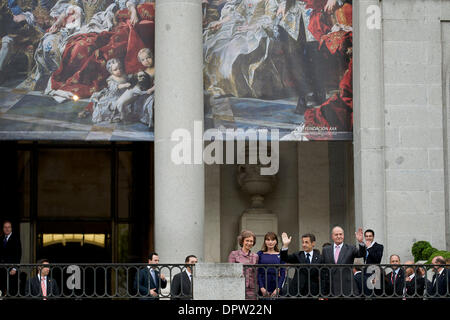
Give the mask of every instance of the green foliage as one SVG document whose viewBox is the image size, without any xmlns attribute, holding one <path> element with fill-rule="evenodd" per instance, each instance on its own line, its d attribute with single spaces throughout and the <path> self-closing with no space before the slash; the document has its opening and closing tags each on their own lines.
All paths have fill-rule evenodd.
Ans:
<svg viewBox="0 0 450 320">
<path fill-rule="evenodd" d="M 450 258 L 450 253 L 449 251 L 445 251 L 441 250 L 443 251 L 435 251 L 429 258 L 427 262 L 427 264 L 431 264 L 432 259 L 437 256 L 442 256 L 445 260 Z"/>
<path fill-rule="evenodd" d="M 429 247 L 425 249 L 424 249 L 422 253 L 422 258 L 424 258 L 420 260 L 428 260 L 435 252 L 439 251 L 439 250 L 433 247 Z"/>
<path fill-rule="evenodd" d="M 417 241 L 419 242 L 415 242 L 412 247 L 412 253 L 414 257 L 414 261 L 416 262 L 420 260 L 424 260 L 428 259 L 428 257 L 424 257 L 423 253 L 425 252 L 423 251 L 429 248 L 432 248 L 431 244 L 427 241 Z"/>
</svg>

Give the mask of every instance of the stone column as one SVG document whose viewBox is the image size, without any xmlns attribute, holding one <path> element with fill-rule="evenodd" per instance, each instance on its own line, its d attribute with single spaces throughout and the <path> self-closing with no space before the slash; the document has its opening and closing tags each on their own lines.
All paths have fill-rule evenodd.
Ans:
<svg viewBox="0 0 450 320">
<path fill-rule="evenodd" d="M 194 254 L 202 261 L 204 244 L 204 168 L 202 160 L 196 159 L 198 164 L 194 164 L 195 148 L 202 150 L 203 116 L 203 95 L 202 68 L 203 64 L 202 43 L 202 13 L 200 0 L 156 0 L 155 66 L 156 70 L 155 115 L 155 249 L 160 255 L 160 263 L 184 263 L 185 255 Z M 192 152 L 191 163 L 176 165 L 171 158 L 172 149 L 181 142 L 171 140 L 171 136 L 175 129 L 183 129 L 189 131 L 192 140 L 190 144 Z M 194 121 L 202 121 L 198 124 L 194 125 Z M 198 135 L 194 137 L 194 127 Z"/>
<path fill-rule="evenodd" d="M 384 125 L 383 70 L 383 54 L 381 20 L 381 2 L 377 0 L 361 0 L 353 3 L 353 21 L 354 35 L 353 44 L 354 70 L 353 74 L 354 110 L 354 152 L 355 198 L 355 227 L 370 228 L 374 230 L 376 241 L 386 245 L 385 218 L 385 165 L 384 145 L 385 137 Z M 385 253 L 390 251 L 385 247 Z"/>
</svg>

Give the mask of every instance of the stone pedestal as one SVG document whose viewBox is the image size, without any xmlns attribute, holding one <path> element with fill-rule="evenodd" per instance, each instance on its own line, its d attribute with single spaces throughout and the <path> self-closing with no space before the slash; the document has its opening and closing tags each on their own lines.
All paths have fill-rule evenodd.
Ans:
<svg viewBox="0 0 450 320">
<path fill-rule="evenodd" d="M 245 300 L 245 279 L 243 275 L 243 264 L 225 263 L 199 263 L 194 266 L 193 281 L 193 294 L 194 300 Z"/>
</svg>

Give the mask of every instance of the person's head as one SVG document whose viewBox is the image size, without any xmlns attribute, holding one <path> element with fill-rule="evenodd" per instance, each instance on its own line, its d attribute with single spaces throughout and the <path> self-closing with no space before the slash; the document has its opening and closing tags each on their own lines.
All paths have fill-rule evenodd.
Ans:
<svg viewBox="0 0 450 320">
<path fill-rule="evenodd" d="M 396 270 L 397 269 L 399 264 L 400 264 L 400 259 L 399 255 L 395 254 L 393 254 L 391 255 L 389 260 L 391 265 L 392 265 L 392 269 Z"/>
<path fill-rule="evenodd" d="M 159 264 L 159 257 L 157 253 L 155 252 L 151 252 L 148 257 L 148 264 Z"/>
<path fill-rule="evenodd" d="M 153 55 L 152 51 L 148 48 L 142 48 L 138 53 L 138 58 L 141 64 L 146 67 L 152 67 L 153 65 Z"/>
<path fill-rule="evenodd" d="M 197 257 L 194 255 L 190 255 L 185 258 L 185 264 L 195 265 L 198 261 Z M 191 267 L 187 267 L 187 269 L 188 269 L 190 273 L 192 273 L 192 269 Z"/>
<path fill-rule="evenodd" d="M 3 222 L 3 234 L 7 236 L 12 232 L 12 225 L 10 221 L 7 220 Z"/>
<path fill-rule="evenodd" d="M 364 233 L 365 241 L 368 242 L 372 243 L 374 240 L 374 231 L 370 229 L 367 229 Z"/>
<path fill-rule="evenodd" d="M 446 264 L 445 259 L 441 256 L 437 256 L 432 259 L 433 269 L 433 271 L 436 272 L 436 273 L 441 271 L 443 267 L 441 266 Z"/>
<path fill-rule="evenodd" d="M 106 64 L 106 68 L 110 74 L 114 75 L 115 76 L 122 76 L 123 72 L 122 64 L 121 64 L 120 60 L 119 60 L 115 58 L 108 60 Z"/>
<path fill-rule="evenodd" d="M 314 248 L 316 239 L 314 235 L 312 234 L 305 234 L 301 236 L 302 247 L 303 251 L 308 252 L 312 251 Z"/>
<path fill-rule="evenodd" d="M 243 230 L 239 236 L 238 237 L 238 242 L 241 248 L 248 250 L 250 250 L 256 243 L 256 237 L 254 233 L 252 231 L 248 230 Z"/>
<path fill-rule="evenodd" d="M 339 226 L 335 226 L 332 230 L 331 235 L 331 237 L 333 241 L 336 245 L 339 245 L 343 243 L 344 239 L 344 232 L 343 228 Z"/>
<path fill-rule="evenodd" d="M 50 270 L 49 267 L 44 266 L 44 265 L 48 265 L 50 263 L 48 259 L 41 259 L 37 261 L 38 267 L 38 271 L 41 277 L 44 277 L 48 276 Z"/>
<path fill-rule="evenodd" d="M 322 251 L 325 247 L 330 246 L 331 246 L 331 243 L 327 242 L 322 245 Z"/>
<path fill-rule="evenodd" d="M 264 237 L 264 242 L 261 249 L 263 252 L 267 252 L 269 250 L 273 250 L 279 252 L 278 245 L 278 240 L 277 235 L 273 232 L 268 232 Z"/>
<path fill-rule="evenodd" d="M 414 267 L 410 266 L 412 267 L 406 267 L 405 272 L 405 276 L 408 277 L 411 275 L 415 273 Z M 414 265 L 414 261 L 409 260 L 404 263 L 406 265 Z"/>
</svg>

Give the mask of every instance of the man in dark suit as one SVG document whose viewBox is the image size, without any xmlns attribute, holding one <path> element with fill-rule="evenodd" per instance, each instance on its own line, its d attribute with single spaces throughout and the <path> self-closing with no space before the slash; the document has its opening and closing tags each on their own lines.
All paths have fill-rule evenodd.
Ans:
<svg viewBox="0 0 450 320">
<path fill-rule="evenodd" d="M 37 268 L 38 272 L 36 276 L 26 281 L 25 295 L 35 297 L 41 297 L 45 300 L 49 297 L 59 296 L 60 294 L 59 288 L 57 282 L 49 276 L 50 268 L 44 265 L 49 265 L 49 260 L 45 259 L 42 259 L 37 262 L 38 266 Z"/>
<path fill-rule="evenodd" d="M 369 276 L 361 271 L 361 267 L 354 267 L 352 271 L 353 271 L 354 279 L 359 292 L 363 294 L 363 296 L 369 296 L 372 294 L 371 290 L 367 287 L 366 283 Z"/>
<path fill-rule="evenodd" d="M 172 280 L 171 285 L 171 300 L 192 300 L 192 268 L 189 266 L 187 266 L 184 271 L 175 275 Z M 198 261 L 197 257 L 193 255 L 190 255 L 185 258 L 185 264 L 191 265 L 195 265 Z"/>
<path fill-rule="evenodd" d="M 410 298 L 414 297 L 418 298 L 422 298 L 425 290 L 426 284 L 430 280 L 425 279 L 424 274 L 425 276 L 425 270 L 420 267 L 415 267 L 411 266 L 406 268 L 405 273 L 405 296 Z M 414 265 L 414 261 L 406 261 L 404 265 Z"/>
<path fill-rule="evenodd" d="M 403 293 L 405 286 L 405 273 L 403 268 L 399 267 L 400 263 L 400 257 L 395 254 L 390 256 L 389 262 L 391 265 L 392 271 L 388 273 L 385 277 L 385 293 L 388 295 L 392 295 L 395 297 L 403 297 Z"/>
<path fill-rule="evenodd" d="M 0 238 L 0 264 L 20 264 L 22 252 L 21 244 L 19 235 L 16 232 L 12 233 L 12 225 L 10 221 L 3 221 L 3 234 Z M 0 289 L 4 295 L 16 295 L 18 287 L 18 270 L 15 268 L 7 268 L 9 269 L 2 268 L 0 271 Z M 7 286 L 7 282 L 9 282 L 9 292 L 6 292 Z"/>
<path fill-rule="evenodd" d="M 366 247 L 363 241 L 363 232 L 360 227 L 355 234 L 359 244 L 358 247 L 344 243 L 344 232 L 343 228 L 337 226 L 332 229 L 331 236 L 333 241 L 332 245 L 323 248 L 322 257 L 323 264 L 333 264 L 337 265 L 346 264 L 353 264 L 355 258 L 363 258 L 366 254 Z M 359 292 L 355 283 L 352 271 L 352 267 L 331 267 L 328 272 L 330 281 L 331 294 L 335 296 L 342 296 L 340 295 L 348 296 L 354 294 L 359 296 Z"/>
<path fill-rule="evenodd" d="M 365 242 L 367 250 L 366 254 L 364 257 L 364 262 L 367 264 L 380 264 L 382 259 L 383 253 L 384 248 L 383 245 L 379 244 L 375 241 L 374 240 L 374 231 L 370 229 L 367 229 L 364 233 Z"/>
<path fill-rule="evenodd" d="M 449 297 L 450 295 L 449 288 L 449 284 L 450 280 L 449 279 L 448 271 L 444 266 L 446 262 L 442 256 L 437 256 L 432 259 L 433 269 L 434 274 L 431 282 L 428 287 L 427 291 L 430 296 L 439 297 Z"/>
<path fill-rule="evenodd" d="M 280 254 L 280 260 L 290 264 L 321 264 L 321 256 L 320 251 L 314 248 L 316 239 L 313 234 L 306 234 L 302 235 L 302 249 L 304 250 L 292 254 L 288 254 L 288 247 L 291 242 L 292 237 L 288 237 L 287 233 L 282 233 L 282 241 L 283 245 Z M 300 268 L 296 268 L 294 277 L 289 284 L 288 292 L 290 296 L 303 296 L 311 294 L 316 296 L 319 292 L 319 267 L 302 267 Z"/>
<path fill-rule="evenodd" d="M 167 282 L 164 275 L 159 272 L 154 265 L 159 264 L 159 257 L 157 253 L 153 252 L 149 254 L 148 262 L 149 266 L 140 269 L 136 276 L 135 281 L 135 288 L 139 293 L 141 295 L 152 300 L 159 300 L 160 288 L 166 288 Z"/>
</svg>

